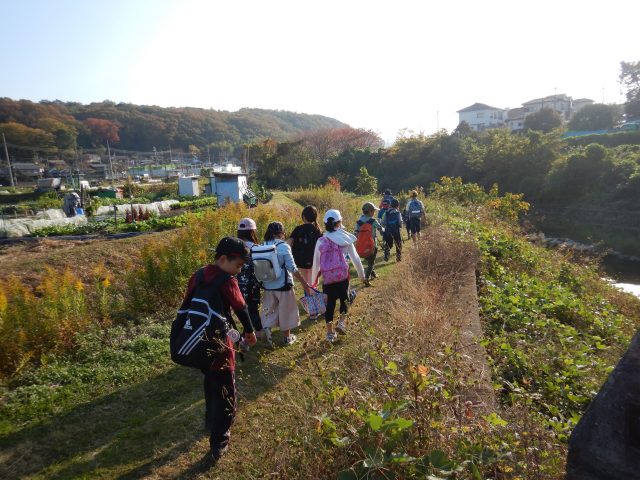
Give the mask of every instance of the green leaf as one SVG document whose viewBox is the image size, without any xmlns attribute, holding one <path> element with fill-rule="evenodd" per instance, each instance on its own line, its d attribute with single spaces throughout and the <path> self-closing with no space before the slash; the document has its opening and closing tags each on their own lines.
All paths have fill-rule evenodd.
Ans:
<svg viewBox="0 0 640 480">
<path fill-rule="evenodd" d="M 446 468 L 451 465 L 446 455 L 443 451 L 439 450 L 435 450 L 430 453 L 429 460 L 432 466 L 436 468 L 441 470 Z"/>
<path fill-rule="evenodd" d="M 482 418 L 486 420 L 489 423 L 494 426 L 501 426 L 499 427 L 505 426 L 509 423 L 508 422 L 504 420 L 494 412 L 493 412 L 489 415 L 483 416 Z"/>
<path fill-rule="evenodd" d="M 381 428 L 383 423 L 383 419 L 380 415 L 372 414 L 367 418 L 366 422 L 373 431 L 377 431 Z"/>
</svg>

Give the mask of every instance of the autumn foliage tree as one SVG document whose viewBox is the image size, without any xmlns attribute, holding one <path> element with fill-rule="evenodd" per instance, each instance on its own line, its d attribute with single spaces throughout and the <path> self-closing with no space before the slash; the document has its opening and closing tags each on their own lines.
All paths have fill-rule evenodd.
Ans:
<svg viewBox="0 0 640 480">
<path fill-rule="evenodd" d="M 108 141 L 111 144 L 116 144 L 120 142 L 119 131 L 119 123 L 104 119 L 92 118 L 88 118 L 84 121 L 84 125 L 89 129 L 93 143 L 97 146 L 98 145 Z"/>
<path fill-rule="evenodd" d="M 47 148 L 51 148 L 55 146 L 55 141 L 54 137 L 51 133 L 39 128 L 31 128 L 19 123 L 13 122 L 9 122 L 5 123 L 0 123 L 0 132 L 4 133 L 7 141 L 9 143 L 22 146 L 26 146 Z"/>
<path fill-rule="evenodd" d="M 320 130 L 299 136 L 297 140 L 301 140 L 304 145 L 308 147 L 313 157 L 323 160 L 325 160 L 340 153 L 349 148 L 356 149 L 375 149 L 384 147 L 384 143 L 380 137 L 371 130 L 348 128 L 328 129 Z"/>
</svg>

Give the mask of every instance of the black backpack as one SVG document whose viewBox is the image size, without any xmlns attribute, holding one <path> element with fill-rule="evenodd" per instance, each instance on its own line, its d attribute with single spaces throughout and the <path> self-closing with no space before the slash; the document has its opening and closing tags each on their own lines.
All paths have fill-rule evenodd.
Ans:
<svg viewBox="0 0 640 480">
<path fill-rule="evenodd" d="M 232 277 L 228 273 L 221 272 L 208 284 L 204 282 L 204 267 L 196 272 L 196 285 L 187 308 L 178 311 L 176 318 L 172 324 L 170 336 L 170 347 L 171 359 L 178 364 L 203 370 L 208 370 L 214 362 L 220 358 L 228 347 L 227 342 L 227 333 L 233 327 L 226 315 L 223 300 L 219 292 L 220 287 Z"/>
<path fill-rule="evenodd" d="M 251 261 L 244 264 L 240 272 L 236 277 L 242 294 L 246 302 L 251 300 L 256 301 L 260 301 L 260 283 L 255 276 L 254 269 L 254 263 Z"/>
<path fill-rule="evenodd" d="M 313 229 L 308 227 L 303 228 L 297 227 L 298 232 L 302 231 L 303 233 L 292 236 L 293 243 L 292 246 L 292 252 L 297 268 L 309 269 L 312 268 L 315 248 L 316 243 L 321 236 L 321 235 L 314 227 Z"/>
</svg>

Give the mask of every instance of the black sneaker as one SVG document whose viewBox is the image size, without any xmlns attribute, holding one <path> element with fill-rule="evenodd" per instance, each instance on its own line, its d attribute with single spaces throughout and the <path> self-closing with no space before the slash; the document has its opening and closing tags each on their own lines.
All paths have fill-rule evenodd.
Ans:
<svg viewBox="0 0 640 480">
<path fill-rule="evenodd" d="M 370 276 L 372 279 L 376 279 L 378 276 L 376 272 L 374 271 L 372 271 Z"/>
<path fill-rule="evenodd" d="M 223 455 L 227 453 L 229 449 L 229 445 L 223 445 L 225 446 L 214 448 L 212 448 L 210 454 L 212 461 L 217 462 Z"/>
</svg>

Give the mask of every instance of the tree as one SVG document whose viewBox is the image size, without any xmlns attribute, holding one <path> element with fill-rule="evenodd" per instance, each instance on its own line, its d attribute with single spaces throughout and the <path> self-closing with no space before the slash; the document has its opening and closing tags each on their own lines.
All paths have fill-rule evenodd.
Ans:
<svg viewBox="0 0 640 480">
<path fill-rule="evenodd" d="M 339 154 L 347 149 L 375 149 L 383 147 L 384 143 L 380 137 L 374 132 L 370 130 L 356 129 L 349 127 L 344 128 L 332 129 L 326 129 L 304 134 L 298 137 L 307 147 L 315 158 L 322 160 L 326 160 L 331 157 Z"/>
<path fill-rule="evenodd" d="M 88 118 L 84 121 L 84 125 L 90 130 L 94 145 L 97 145 L 107 141 L 111 144 L 116 144 L 120 142 L 119 131 L 119 124 L 110 120 L 95 118 Z"/>
<path fill-rule="evenodd" d="M 459 137 L 465 137 L 471 135 L 473 132 L 472 128 L 470 127 L 469 123 L 463 120 L 459 124 L 454 131 L 453 134 Z"/>
<path fill-rule="evenodd" d="M 356 193 L 363 195 L 368 195 L 376 193 L 377 189 L 377 179 L 369 174 L 367 168 L 363 166 L 360 169 L 360 173 L 356 181 Z"/>
<path fill-rule="evenodd" d="M 5 134 L 7 142 L 21 146 L 32 147 L 38 147 L 49 148 L 54 147 L 54 136 L 50 133 L 41 129 L 31 128 L 16 122 L 9 122 L 7 123 L 0 123 L 0 131 Z"/>
<path fill-rule="evenodd" d="M 38 127 L 43 130 L 50 133 L 54 136 L 56 146 L 61 149 L 66 150 L 73 150 L 76 148 L 78 132 L 74 126 L 66 124 L 56 119 L 50 117 L 46 117 L 38 120 Z"/>
<path fill-rule="evenodd" d="M 555 111 L 549 108 L 542 108 L 542 109 L 529 115 L 525 119 L 524 126 L 525 130 L 535 130 L 547 133 L 562 126 L 562 120 L 559 114 Z"/>
<path fill-rule="evenodd" d="M 574 115 L 568 125 L 570 130 L 581 131 L 607 130 L 613 127 L 615 122 L 615 108 L 611 106 L 603 104 L 593 104 L 584 107 Z"/>
<path fill-rule="evenodd" d="M 621 85 L 626 91 L 626 96 L 627 102 L 625 106 L 625 112 L 628 119 L 635 119 L 640 118 L 640 61 L 632 62 L 623 62 L 621 64 L 621 70 L 619 78 Z"/>
</svg>

